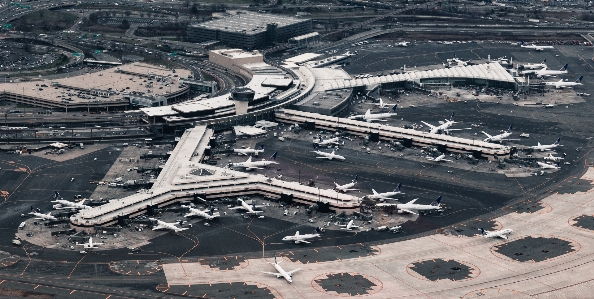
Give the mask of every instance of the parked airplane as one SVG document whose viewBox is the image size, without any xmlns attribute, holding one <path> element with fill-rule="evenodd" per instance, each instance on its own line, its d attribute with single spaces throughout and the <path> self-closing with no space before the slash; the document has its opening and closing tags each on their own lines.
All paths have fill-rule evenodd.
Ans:
<svg viewBox="0 0 594 299">
<path fill-rule="evenodd" d="M 395 189 L 391 192 L 390 192 L 379 193 L 372 189 L 373 194 L 371 195 L 367 195 L 368 199 L 383 201 L 387 199 L 394 199 L 390 197 L 400 194 L 405 194 L 400 191 L 402 183 L 399 183 L 396 189 Z"/>
<path fill-rule="evenodd" d="M 504 229 L 502 230 L 489 232 L 484 230 L 483 228 L 480 228 L 481 232 L 481 236 L 485 238 L 491 238 L 495 237 L 502 238 L 508 240 L 507 235 L 512 233 L 514 231 L 511 229 Z"/>
<path fill-rule="evenodd" d="M 391 109 L 391 111 L 387 113 L 370 113 L 372 112 L 369 108 L 364 115 L 358 115 L 350 116 L 349 119 L 358 120 L 364 120 L 368 122 L 379 121 L 388 121 L 384 119 L 387 118 L 397 115 L 396 111 L 397 105 L 396 103 Z"/>
<path fill-rule="evenodd" d="M 49 212 L 46 214 L 34 212 L 30 212 L 29 214 L 38 217 L 34 219 L 41 220 L 51 220 L 53 221 L 58 219 L 56 217 L 51 215 L 51 212 Z"/>
<path fill-rule="evenodd" d="M 483 140 L 486 142 L 497 142 L 501 143 L 503 141 L 518 140 L 520 139 L 507 139 L 512 133 L 512 129 L 513 125 L 514 124 L 510 125 L 509 129 L 503 133 L 496 135 L 492 136 L 487 133 L 483 131 L 480 131 L 487 136 L 487 138 Z"/>
<path fill-rule="evenodd" d="M 536 64 L 527 64 L 523 65 L 524 70 L 525 69 L 529 69 L 529 70 L 545 68 L 547 67 L 546 63 L 546 59 L 544 59 L 543 62 Z"/>
<path fill-rule="evenodd" d="M 571 88 L 575 86 L 582 85 L 581 80 L 582 82 L 583 76 L 580 76 L 576 81 L 572 82 L 564 82 L 563 79 L 553 82 L 545 82 L 545 85 L 548 86 L 553 86 L 558 89 L 567 88 Z"/>
<path fill-rule="evenodd" d="M 543 158 L 544 160 L 548 160 L 556 162 L 560 162 L 560 160 L 563 160 L 566 156 L 565 152 L 563 155 L 563 157 L 558 157 L 554 156 L 551 154 L 549 154 L 549 156 Z"/>
<path fill-rule="evenodd" d="M 550 70 L 546 68 L 534 71 L 529 72 L 535 74 L 537 78 L 539 78 L 553 76 L 564 74 L 568 73 L 567 69 L 569 64 L 565 64 L 561 69 L 557 70 Z M 530 73 L 528 72 L 523 72 L 526 73 Z"/>
<path fill-rule="evenodd" d="M 375 206 L 384 207 L 395 206 L 399 210 L 410 213 L 419 215 L 414 211 L 423 210 L 421 211 L 434 210 L 441 210 L 441 205 L 440 203 L 443 196 L 439 196 L 436 200 L 429 205 L 415 204 L 418 199 L 414 199 L 404 204 L 390 203 L 380 203 Z"/>
<path fill-rule="evenodd" d="M 390 105 L 394 105 L 396 104 L 389 103 L 385 103 L 381 97 L 380 98 L 378 103 L 374 103 L 374 105 L 379 106 L 380 109 L 384 109 L 390 107 Z"/>
<path fill-rule="evenodd" d="M 402 41 L 403 42 L 399 42 L 395 44 L 396 46 L 401 47 L 406 47 L 410 45 L 410 42 Z"/>
<path fill-rule="evenodd" d="M 209 209 L 211 210 L 206 211 L 197 209 L 190 206 L 186 206 L 182 205 L 182 207 L 187 208 L 188 208 L 190 212 L 183 216 L 186 217 L 192 217 L 197 216 L 202 217 L 208 220 L 211 220 L 221 216 L 219 212 L 214 213 L 214 208 Z"/>
<path fill-rule="evenodd" d="M 453 112 L 449 120 L 447 120 L 442 124 L 438 126 L 434 126 L 430 124 L 423 121 L 420 121 L 424 124 L 430 128 L 429 133 L 438 134 L 444 133 L 448 135 L 450 131 L 459 130 L 463 130 L 461 129 L 449 129 L 449 127 L 458 122 L 453 121 L 454 117 L 454 112 Z"/>
<path fill-rule="evenodd" d="M 345 157 L 340 155 L 335 154 L 335 150 L 334 150 L 330 153 L 324 152 L 317 150 L 317 147 L 314 143 L 313 148 L 314 146 L 314 151 L 311 151 L 321 156 L 316 157 L 316 158 L 332 160 L 334 159 L 344 161 L 345 159 Z"/>
<path fill-rule="evenodd" d="M 351 188 L 353 187 L 357 184 L 357 180 L 358 176 L 357 174 L 352 182 L 344 185 L 338 185 L 335 181 L 335 186 L 334 190 L 346 193 L 346 192 L 351 191 L 360 190 Z"/>
<path fill-rule="evenodd" d="M 57 199 L 53 201 L 50 202 L 57 203 L 61 206 L 59 207 L 54 206 L 54 208 L 59 209 L 88 209 L 92 207 L 83 204 L 84 200 L 78 203 L 65 200 L 61 199 Z"/>
<path fill-rule="evenodd" d="M 153 218 L 149 218 L 150 220 L 155 221 L 157 222 L 157 226 L 154 226 L 152 230 L 157 230 L 164 229 L 171 230 L 176 232 L 180 232 L 189 229 L 187 228 L 182 228 L 175 226 L 177 225 L 181 226 L 183 222 L 184 221 L 180 221 L 175 223 L 169 223 L 159 220 Z"/>
<path fill-rule="evenodd" d="M 541 168 L 546 169 L 560 169 L 560 166 L 556 166 L 551 164 L 548 164 L 543 162 L 537 161 L 537 163 Z"/>
<path fill-rule="evenodd" d="M 59 143 L 61 142 L 57 142 L 49 144 L 49 146 L 60 149 L 66 148 L 68 145 L 69 144 Z"/>
<path fill-rule="evenodd" d="M 276 278 L 284 278 L 287 282 L 292 283 L 292 275 L 296 272 L 302 269 L 298 268 L 291 271 L 287 272 L 280 266 L 280 261 L 277 262 L 276 257 L 275 255 L 275 262 L 273 263 L 268 262 L 270 264 L 274 266 L 274 268 L 279 272 L 269 272 L 261 271 L 264 273 L 274 275 L 278 277 Z"/>
<path fill-rule="evenodd" d="M 244 168 L 248 171 L 254 169 L 264 169 L 260 167 L 264 167 L 273 164 L 278 164 L 275 160 L 277 155 L 276 151 L 269 159 L 269 160 L 262 159 L 261 161 L 252 161 L 252 157 L 250 156 L 246 162 L 232 163 L 228 165 L 232 168 Z"/>
<path fill-rule="evenodd" d="M 454 55 L 454 58 L 445 60 L 447 61 L 447 65 L 451 67 L 452 66 L 465 66 L 469 64 L 467 63 L 471 61 L 464 61 L 456 57 L 456 55 Z"/>
<path fill-rule="evenodd" d="M 302 243 L 312 243 L 306 240 L 309 239 L 320 237 L 320 235 L 318 230 L 317 227 L 315 233 L 309 234 L 299 234 L 299 231 L 296 232 L 295 235 L 287 236 L 282 239 L 282 241 L 294 241 L 296 245 L 297 244 Z"/>
<path fill-rule="evenodd" d="M 539 141 L 537 146 L 531 146 L 530 149 L 534 150 L 547 151 L 551 150 L 559 146 L 563 146 L 561 145 L 560 144 L 560 138 L 558 138 L 556 142 L 552 144 L 548 145 L 541 145 Z"/>
<path fill-rule="evenodd" d="M 525 41 L 521 41 L 521 48 L 532 49 L 536 51 L 542 51 L 545 49 L 554 49 L 554 47 L 552 46 L 546 46 L 528 45 L 523 42 Z"/>
<path fill-rule="evenodd" d="M 84 246 L 85 249 L 99 248 L 98 247 L 97 245 L 104 245 L 104 243 L 100 243 L 94 242 L 93 241 L 92 237 L 90 237 L 88 243 L 78 243 L 77 241 L 76 245 L 80 246 Z"/>
<path fill-rule="evenodd" d="M 352 230 L 357 229 L 360 227 L 355 225 L 354 224 L 354 220 L 350 220 L 346 225 L 341 225 L 341 229 L 348 230 Z"/>
<path fill-rule="evenodd" d="M 249 146 L 248 148 L 234 149 L 234 152 L 238 154 L 239 155 L 253 155 L 258 156 L 259 153 L 263 153 L 264 151 L 264 145 L 261 145 L 261 149 L 251 149 Z"/>
<path fill-rule="evenodd" d="M 321 136 L 320 135 L 319 140 L 316 141 L 314 138 L 314 143 L 319 145 L 320 146 L 329 145 L 333 144 L 338 145 L 339 143 L 339 137 L 330 138 L 330 139 L 323 140 Z"/>
<path fill-rule="evenodd" d="M 425 157 L 430 161 L 437 162 L 453 162 L 453 160 L 446 159 L 446 155 L 444 154 L 442 154 L 437 157 L 433 157 L 429 156 Z"/>
<path fill-rule="evenodd" d="M 246 203 L 243 199 L 238 199 L 238 200 L 241 204 L 242 205 L 230 208 L 228 208 L 233 210 L 238 209 L 242 209 L 247 211 L 246 214 L 254 214 L 263 213 L 263 211 L 259 210 L 253 210 L 258 207 L 260 207 L 254 204 L 250 205 Z"/>
</svg>

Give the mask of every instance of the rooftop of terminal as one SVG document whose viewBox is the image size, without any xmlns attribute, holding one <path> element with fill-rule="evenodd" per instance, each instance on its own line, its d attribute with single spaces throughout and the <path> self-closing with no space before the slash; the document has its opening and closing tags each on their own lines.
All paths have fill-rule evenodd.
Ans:
<svg viewBox="0 0 594 299">
<path fill-rule="evenodd" d="M 265 32 L 268 24 L 276 23 L 278 27 L 282 27 L 295 24 L 304 21 L 304 19 L 296 18 L 283 15 L 264 14 L 248 12 L 238 12 L 234 15 L 198 24 L 189 25 L 193 27 L 201 27 L 207 29 L 224 31 L 241 32 L 247 34 L 255 34 Z"/>
</svg>

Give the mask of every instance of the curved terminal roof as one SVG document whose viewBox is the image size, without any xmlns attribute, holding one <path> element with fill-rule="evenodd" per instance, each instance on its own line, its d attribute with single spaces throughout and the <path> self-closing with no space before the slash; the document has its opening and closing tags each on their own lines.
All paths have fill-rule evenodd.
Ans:
<svg viewBox="0 0 594 299">
<path fill-rule="evenodd" d="M 515 81 L 512 75 L 498 63 L 488 63 L 475 65 L 431 70 L 410 72 L 402 74 L 396 74 L 390 75 L 356 79 L 338 79 L 326 82 L 324 85 L 324 90 L 331 90 L 358 87 L 397 82 L 408 81 L 419 81 L 423 79 L 452 78 L 471 78 L 514 83 Z"/>
</svg>

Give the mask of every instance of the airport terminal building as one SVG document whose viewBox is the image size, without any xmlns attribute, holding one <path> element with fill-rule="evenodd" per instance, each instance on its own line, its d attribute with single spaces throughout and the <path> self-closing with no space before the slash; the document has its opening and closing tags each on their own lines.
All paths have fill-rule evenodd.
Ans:
<svg viewBox="0 0 594 299">
<path fill-rule="evenodd" d="M 286 41 L 291 38 L 312 32 L 312 23 L 310 19 L 302 19 L 278 15 L 254 13 L 237 13 L 235 15 L 198 24 L 189 25 L 187 31 L 189 39 L 193 42 L 220 41 L 227 46 L 248 49 L 258 48 L 278 42 Z"/>
</svg>

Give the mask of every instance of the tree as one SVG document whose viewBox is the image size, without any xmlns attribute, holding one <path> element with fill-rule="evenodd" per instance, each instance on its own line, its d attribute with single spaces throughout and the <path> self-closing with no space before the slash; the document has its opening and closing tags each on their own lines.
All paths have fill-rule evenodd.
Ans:
<svg viewBox="0 0 594 299">
<path fill-rule="evenodd" d="M 198 14 L 198 9 L 196 5 L 197 4 L 193 4 L 190 11 L 191 14 L 194 15 Z"/>
<path fill-rule="evenodd" d="M 126 16 L 130 16 L 132 14 L 131 11 L 127 10 L 126 9 L 125 14 Z"/>
<path fill-rule="evenodd" d="M 126 30 L 130 28 L 130 24 L 128 20 L 126 19 L 124 19 L 120 25 L 119 27 L 120 29 L 124 29 Z"/>
</svg>

